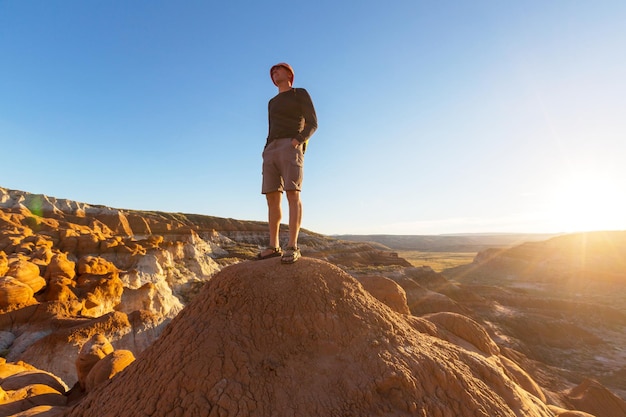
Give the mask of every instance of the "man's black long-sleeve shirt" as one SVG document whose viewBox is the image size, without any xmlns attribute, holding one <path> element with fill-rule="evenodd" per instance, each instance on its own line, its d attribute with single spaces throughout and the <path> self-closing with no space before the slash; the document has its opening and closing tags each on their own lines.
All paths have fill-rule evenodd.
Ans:
<svg viewBox="0 0 626 417">
<path fill-rule="evenodd" d="M 269 101 L 268 108 L 269 130 L 266 145 L 275 139 L 284 138 L 294 138 L 302 143 L 306 141 L 310 138 L 317 128 L 317 119 L 314 107 L 311 99 L 307 91 L 302 88 L 294 88 L 278 94 Z"/>
</svg>

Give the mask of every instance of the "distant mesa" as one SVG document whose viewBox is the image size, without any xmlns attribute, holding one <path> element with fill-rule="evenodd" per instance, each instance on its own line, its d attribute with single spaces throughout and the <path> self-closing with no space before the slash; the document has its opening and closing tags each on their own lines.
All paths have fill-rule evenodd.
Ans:
<svg viewBox="0 0 626 417">
<path fill-rule="evenodd" d="M 528 242 L 508 248 L 494 248 L 483 251 L 477 255 L 472 264 L 459 267 L 454 270 L 448 271 L 448 275 L 465 280 L 484 280 L 494 277 L 505 277 L 510 281 L 532 282 L 544 285 L 553 285 L 561 291 L 576 292 L 586 292 L 603 288 L 612 292 L 613 285 L 626 285 L 626 231 L 598 231 L 558 236 L 541 242 Z"/>
</svg>

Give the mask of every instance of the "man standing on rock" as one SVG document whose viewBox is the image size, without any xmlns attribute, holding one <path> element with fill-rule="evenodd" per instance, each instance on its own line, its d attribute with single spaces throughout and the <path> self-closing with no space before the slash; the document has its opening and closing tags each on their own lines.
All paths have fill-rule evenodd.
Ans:
<svg viewBox="0 0 626 417">
<path fill-rule="evenodd" d="M 301 255 L 298 245 L 298 238 L 302 217 L 302 206 L 300 195 L 303 177 L 304 155 L 308 141 L 317 128 L 317 118 L 312 101 L 307 91 L 302 88 L 293 88 L 294 72 L 288 63 L 280 63 L 271 67 L 270 72 L 271 79 L 278 89 L 278 94 L 269 101 L 268 106 L 269 131 L 263 154 L 263 172 L 262 193 L 265 194 L 268 206 L 269 246 L 258 255 L 257 259 L 265 259 L 282 255 L 282 263 L 292 263 L 297 261 Z M 280 247 L 279 232 L 282 215 L 281 203 L 283 190 L 285 190 L 289 206 L 289 241 L 284 253 Z"/>
</svg>

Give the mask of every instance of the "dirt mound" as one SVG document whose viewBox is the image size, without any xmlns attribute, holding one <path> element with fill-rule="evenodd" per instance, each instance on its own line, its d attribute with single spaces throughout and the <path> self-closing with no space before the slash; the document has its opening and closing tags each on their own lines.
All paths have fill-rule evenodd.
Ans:
<svg viewBox="0 0 626 417">
<path fill-rule="evenodd" d="M 568 395 L 568 399 L 576 408 L 598 416 L 622 416 L 626 415 L 626 403 L 608 390 L 596 381 L 590 379 L 586 379 L 578 386 L 572 389 Z"/>
<path fill-rule="evenodd" d="M 404 318 L 375 299 L 351 276 L 325 262 L 306 258 L 293 265 L 281 265 L 278 259 L 238 264 L 224 269 L 211 280 L 182 312 L 172 321 L 159 339 L 125 370 L 93 392 L 65 415 L 70 416 L 110 416 L 114 415 L 189 416 L 294 416 L 313 415 L 336 416 L 420 416 L 453 415 L 457 417 L 481 415 L 498 416 L 553 416 L 547 407 L 507 378 L 492 358 L 468 351 L 416 330 Z"/>
</svg>

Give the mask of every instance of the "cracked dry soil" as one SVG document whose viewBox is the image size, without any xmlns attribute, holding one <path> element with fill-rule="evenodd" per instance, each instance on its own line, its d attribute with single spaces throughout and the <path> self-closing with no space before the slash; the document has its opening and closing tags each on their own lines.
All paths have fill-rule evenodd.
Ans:
<svg viewBox="0 0 626 417">
<path fill-rule="evenodd" d="M 294 265 L 280 265 L 280 259 L 241 263 L 226 268 L 216 275 L 168 326 L 159 339 L 122 373 L 100 386 L 80 403 L 65 413 L 67 417 L 86 416 L 273 416 L 552 416 L 547 407 L 510 380 L 493 360 L 415 330 L 404 317 L 377 301 L 350 275 L 323 261 L 304 258 Z"/>
</svg>

